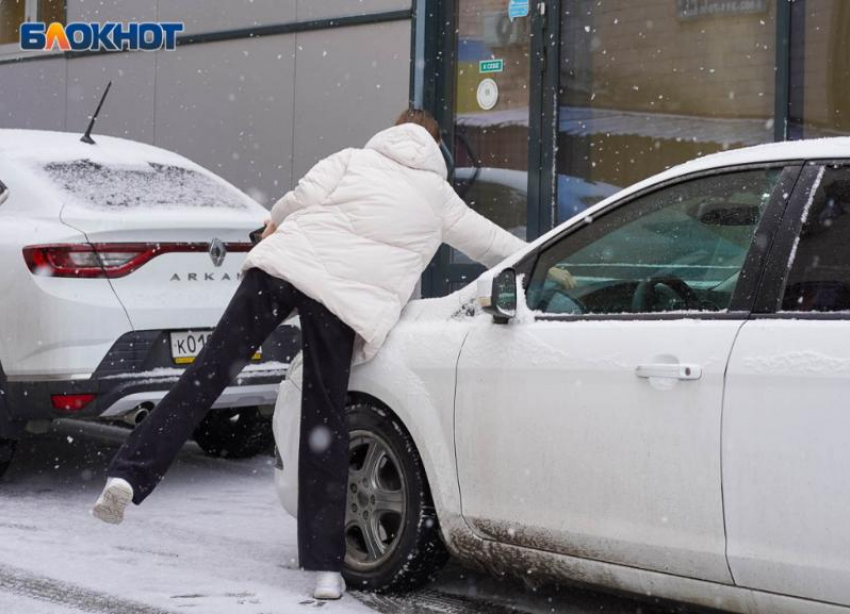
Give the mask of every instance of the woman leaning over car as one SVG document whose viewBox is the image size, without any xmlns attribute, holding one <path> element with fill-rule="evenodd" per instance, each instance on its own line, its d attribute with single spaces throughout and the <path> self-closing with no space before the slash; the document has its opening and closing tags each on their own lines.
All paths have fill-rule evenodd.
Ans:
<svg viewBox="0 0 850 614">
<path fill-rule="evenodd" d="M 298 541 L 300 566 L 318 572 L 314 598 L 338 599 L 346 588 L 340 574 L 345 552 L 344 525 L 349 459 L 344 407 L 351 364 L 368 361 L 378 351 L 411 296 L 420 277 L 443 241 L 477 261 L 493 266 L 526 244 L 468 208 L 446 181 L 447 169 L 439 147 L 441 140 L 438 123 L 425 111 L 409 110 L 402 113 L 394 126 L 377 134 L 361 149 L 345 149 L 319 162 L 273 208 L 261 242 L 247 255 L 242 282 L 204 349 L 151 414 L 130 436 L 109 466 L 107 483 L 92 512 L 104 522 L 121 523 L 128 502 L 141 503 L 161 480 L 181 448 L 224 389 L 239 374 L 268 335 L 296 309 L 300 317 L 304 364 L 299 461 Z"/>
</svg>

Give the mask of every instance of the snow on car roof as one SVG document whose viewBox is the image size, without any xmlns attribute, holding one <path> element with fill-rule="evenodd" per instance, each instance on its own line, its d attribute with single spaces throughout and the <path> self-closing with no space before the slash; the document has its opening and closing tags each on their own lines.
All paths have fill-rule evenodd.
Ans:
<svg viewBox="0 0 850 614">
<path fill-rule="evenodd" d="M 150 163 L 188 168 L 194 170 L 205 171 L 201 167 L 180 155 L 149 145 L 124 139 L 94 134 L 95 145 L 88 145 L 80 141 L 81 134 L 75 133 L 33 130 L 0 129 L 0 155 L 10 160 L 33 163 L 67 162 L 79 160 L 88 160 L 97 164 L 112 166 L 146 166 Z"/>
<path fill-rule="evenodd" d="M 723 167 L 764 162 L 774 162 L 802 160 L 821 160 L 850 158 L 850 137 L 828 137 L 824 138 L 769 143 L 707 155 L 693 160 L 672 168 L 669 172 L 681 168 L 680 174 Z"/>
<path fill-rule="evenodd" d="M 611 202 L 656 184 L 694 173 L 752 164 L 817 160 L 850 159 L 850 137 L 830 137 L 826 138 L 770 143 L 711 154 L 680 164 L 630 186 L 595 205 L 585 213 L 591 214 Z"/>
<path fill-rule="evenodd" d="M 850 159 L 850 137 L 830 137 L 824 138 L 770 143 L 711 154 L 680 164 L 630 186 L 600 202 L 585 213 L 591 214 L 611 202 L 656 184 L 694 173 L 739 166 L 763 163 L 842 159 Z"/>
</svg>

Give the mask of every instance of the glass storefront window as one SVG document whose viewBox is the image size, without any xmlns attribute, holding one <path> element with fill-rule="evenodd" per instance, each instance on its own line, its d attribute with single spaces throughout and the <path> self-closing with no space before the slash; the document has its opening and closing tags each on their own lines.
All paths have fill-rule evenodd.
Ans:
<svg viewBox="0 0 850 614">
<path fill-rule="evenodd" d="M 38 0 L 37 8 L 38 19 L 47 23 L 57 22 L 64 23 L 66 18 L 66 0 Z"/>
<path fill-rule="evenodd" d="M 20 41 L 20 25 L 27 21 L 42 21 L 48 23 L 56 22 L 64 23 L 66 16 L 66 0 L 0 0 L 0 45 L 18 45 Z"/>
<path fill-rule="evenodd" d="M 0 45 L 18 43 L 20 25 L 25 21 L 26 15 L 26 4 L 25 0 L 6 0 L 0 3 Z"/>
<path fill-rule="evenodd" d="M 768 0 L 645 0 L 638 3 L 625 0 L 563 0 L 561 19 L 557 204 L 556 222 L 564 221 L 619 189 L 691 158 L 723 150 L 774 141 L 776 3 Z"/>
<path fill-rule="evenodd" d="M 792 56 L 796 60 L 793 65 L 792 82 L 803 86 L 803 91 L 792 97 L 790 122 L 797 127 L 798 133 L 791 136 L 802 138 L 813 138 L 840 135 L 850 133 L 850 4 L 845 0 L 820 0 L 802 4 L 794 10 L 792 26 Z"/>
<path fill-rule="evenodd" d="M 454 126 L 455 186 L 458 192 L 473 209 L 520 237 L 526 238 L 530 80 L 530 16 L 509 16 L 505 0 L 466 0 L 458 4 L 455 77 Z M 452 262 L 470 262 L 463 255 L 456 252 L 452 255 Z"/>
</svg>

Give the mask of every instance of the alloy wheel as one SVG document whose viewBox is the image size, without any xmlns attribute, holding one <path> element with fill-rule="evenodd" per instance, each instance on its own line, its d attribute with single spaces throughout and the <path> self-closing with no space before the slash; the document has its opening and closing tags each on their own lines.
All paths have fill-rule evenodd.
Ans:
<svg viewBox="0 0 850 614">
<path fill-rule="evenodd" d="M 345 524 L 346 548 L 346 565 L 361 572 L 366 572 L 378 567 L 390 557 L 397 546 L 407 511 L 407 482 L 396 454 L 384 439 L 370 431 L 353 431 L 350 435 L 350 465 L 347 506 Z"/>
</svg>

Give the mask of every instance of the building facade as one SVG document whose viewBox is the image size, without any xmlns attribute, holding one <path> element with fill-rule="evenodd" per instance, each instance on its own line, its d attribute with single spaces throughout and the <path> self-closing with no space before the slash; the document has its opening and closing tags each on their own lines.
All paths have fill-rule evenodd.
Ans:
<svg viewBox="0 0 850 614">
<path fill-rule="evenodd" d="M 267 205 L 294 184 L 319 158 L 345 146 L 361 146 L 370 135 L 387 124 L 409 100 L 432 111 L 440 121 L 455 164 L 454 185 L 472 207 L 518 235 L 530 240 L 621 188 L 698 155 L 773 141 L 850 133 L 850 3 L 840 0 L 255 0 L 214 2 L 195 0 L 0 0 L 0 126 L 82 131 L 106 82 L 115 82 L 97 130 L 140 140 L 178 151 L 217 171 Z M 46 21 L 183 20 L 188 28 L 175 52 L 21 55 L 16 24 L 35 18 Z M 424 294 L 441 295 L 473 279 L 482 269 L 445 247 L 424 275 Z"/>
<path fill-rule="evenodd" d="M 472 206 L 522 237 L 534 238 L 620 188 L 699 155 L 772 141 L 838 135 L 850 132 L 850 97 L 848 93 L 850 4 L 842 0 L 542 0 L 453 0 L 435 4 L 425 18 L 423 100 L 447 128 L 458 168 L 456 183 Z M 445 248 L 425 284 L 430 293 L 439 294 L 461 285 L 478 271 L 460 255 Z"/>
<path fill-rule="evenodd" d="M 107 82 L 114 82 L 95 131 L 141 141 L 179 152 L 223 176 L 268 206 L 283 194 L 319 159 L 345 146 L 362 146 L 373 133 L 389 124 L 408 103 L 410 83 L 411 0 L 229 0 L 223 3 L 198 0 L 0 0 L 0 127 L 83 132 Z M 175 51 L 88 54 L 34 52 L 28 54 L 20 52 L 18 26 L 24 21 L 183 21 L 186 28 Z"/>
</svg>

